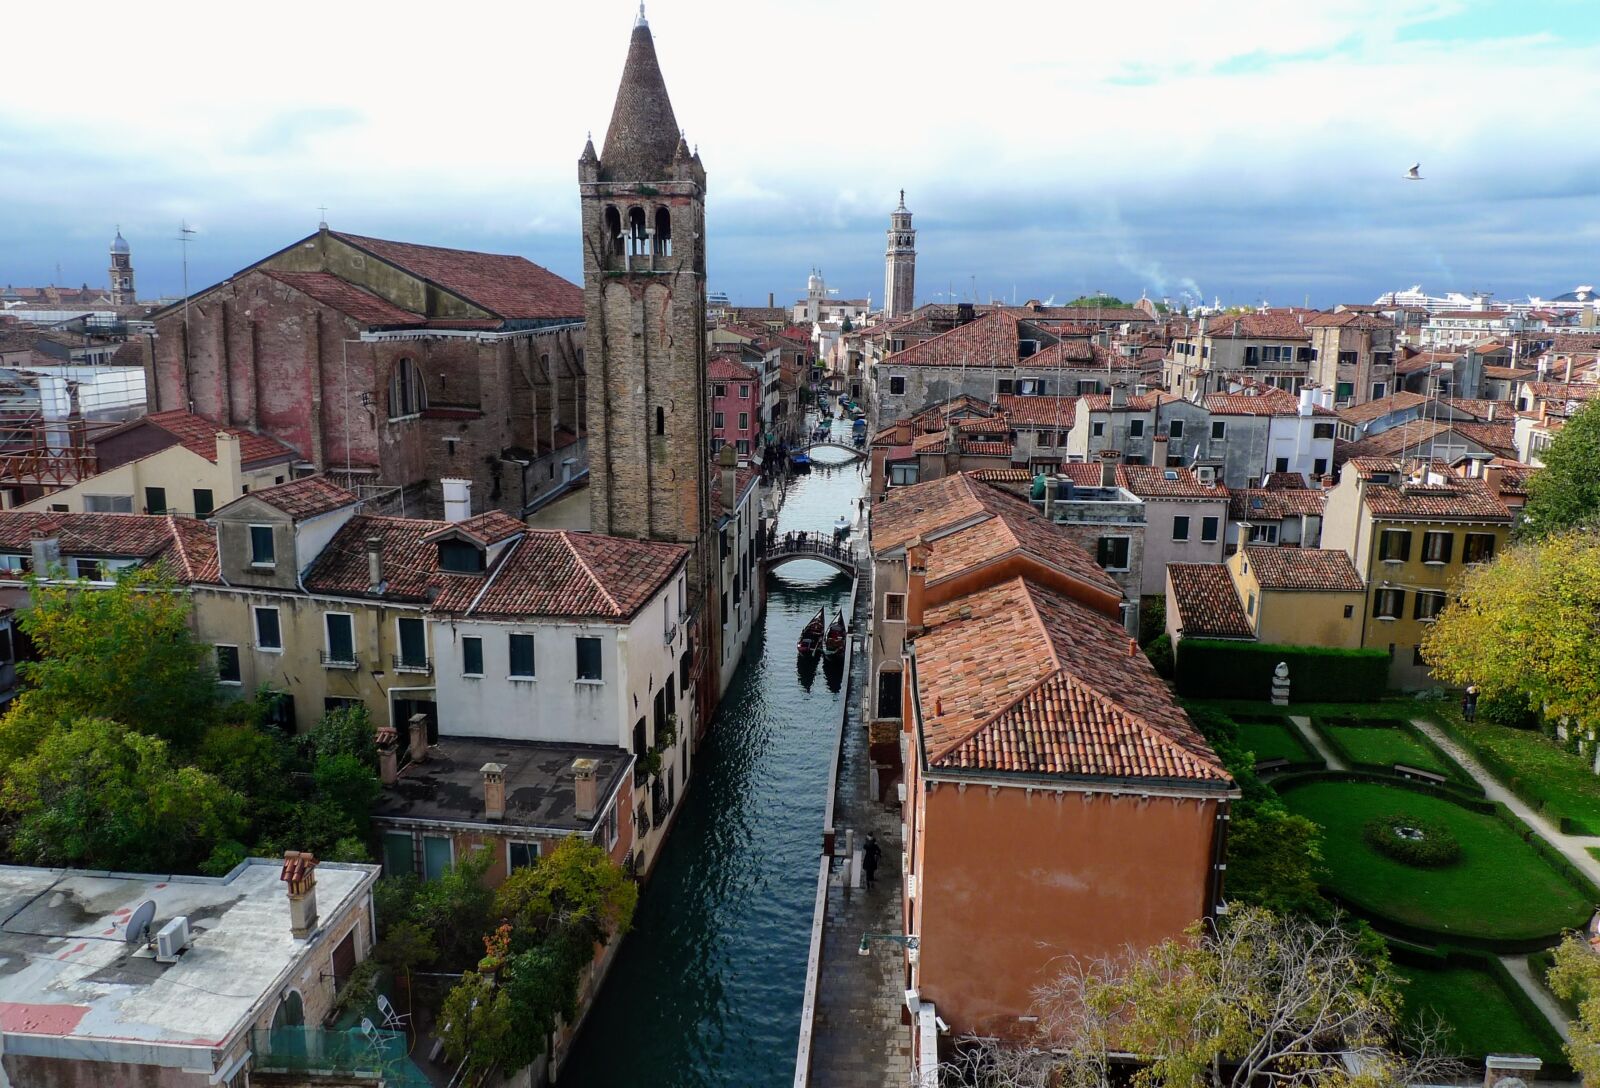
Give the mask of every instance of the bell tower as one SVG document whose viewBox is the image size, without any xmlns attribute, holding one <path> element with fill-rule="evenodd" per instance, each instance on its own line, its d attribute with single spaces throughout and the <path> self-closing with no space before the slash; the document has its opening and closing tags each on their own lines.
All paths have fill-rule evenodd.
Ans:
<svg viewBox="0 0 1600 1088">
<path fill-rule="evenodd" d="M 710 451 L 707 390 L 704 168 L 678 128 L 641 4 L 601 154 L 589 140 L 579 160 L 586 323 L 591 530 L 597 533 L 698 545 L 690 576 L 693 583 L 704 577 L 701 548 L 711 529 L 709 482 Z"/>
<path fill-rule="evenodd" d="M 110 248 L 109 291 L 112 304 L 118 306 L 133 305 L 136 301 L 134 285 L 134 271 L 131 264 L 131 248 L 121 235 L 119 226 Z"/>
<path fill-rule="evenodd" d="M 891 213 L 891 223 L 887 233 L 886 274 L 884 301 L 884 316 L 888 318 L 902 317 L 914 308 L 915 248 L 915 231 L 912 226 L 912 214 L 907 210 L 902 188 L 898 208 Z"/>
</svg>

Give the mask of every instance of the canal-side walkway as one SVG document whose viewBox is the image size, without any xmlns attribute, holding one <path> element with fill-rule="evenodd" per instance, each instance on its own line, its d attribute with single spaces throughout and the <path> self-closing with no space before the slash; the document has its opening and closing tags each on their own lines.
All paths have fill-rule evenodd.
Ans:
<svg viewBox="0 0 1600 1088">
<path fill-rule="evenodd" d="M 857 847 L 872 832 L 883 850 L 874 888 L 851 889 L 838 871 L 828 886 L 814 1019 L 809 1084 L 821 1088 L 904 1088 L 911 1083 L 910 1036 L 901 1019 L 904 1003 L 903 949 L 892 942 L 873 941 L 866 957 L 857 953 L 863 933 L 902 933 L 902 847 L 899 809 L 870 795 L 869 737 L 863 715 L 867 689 L 867 654 L 863 648 L 851 661 L 850 696 L 845 718 L 841 766 L 835 795 L 834 825 L 841 852 L 847 831 L 853 831 Z M 871 572 L 869 560 L 859 574 L 852 630 L 870 638 Z"/>
</svg>

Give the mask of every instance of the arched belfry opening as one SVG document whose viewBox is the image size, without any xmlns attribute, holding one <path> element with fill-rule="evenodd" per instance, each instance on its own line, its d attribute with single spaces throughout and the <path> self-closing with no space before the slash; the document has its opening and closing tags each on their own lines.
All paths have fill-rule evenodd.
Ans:
<svg viewBox="0 0 1600 1088">
<path fill-rule="evenodd" d="M 630 256 L 642 256 L 648 253 L 648 236 L 645 213 L 642 208 L 634 207 L 629 210 L 628 217 L 628 252 Z"/>
<path fill-rule="evenodd" d="M 622 256 L 624 252 L 624 245 L 621 216 L 615 205 L 608 205 L 604 213 L 605 251 L 614 256 Z"/>
<path fill-rule="evenodd" d="M 665 207 L 657 207 L 655 215 L 654 251 L 656 255 L 665 256 L 670 256 L 672 252 L 671 218 L 669 210 Z"/>
</svg>

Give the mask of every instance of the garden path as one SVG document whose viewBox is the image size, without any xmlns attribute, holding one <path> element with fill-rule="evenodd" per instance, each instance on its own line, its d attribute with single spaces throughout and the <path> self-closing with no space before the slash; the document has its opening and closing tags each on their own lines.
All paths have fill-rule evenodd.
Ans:
<svg viewBox="0 0 1600 1088">
<path fill-rule="evenodd" d="M 1348 770 L 1347 765 L 1332 750 L 1317 731 L 1313 729 L 1309 717 L 1302 715 L 1288 715 L 1289 719 L 1294 725 L 1303 738 L 1325 762 L 1328 770 Z"/>
<path fill-rule="evenodd" d="M 1564 1043 L 1572 1041 L 1568 1017 L 1552 996 L 1534 976 L 1525 956 L 1517 955 L 1508 955 L 1498 957 L 1512 977 L 1541 1011 L 1560 1035 Z"/>
<path fill-rule="evenodd" d="M 1412 719 L 1412 724 L 1441 748 L 1482 786 L 1490 800 L 1502 803 L 1595 883 L 1600 886 L 1600 861 L 1589 854 L 1586 848 L 1600 843 L 1595 837 L 1564 834 L 1546 818 L 1531 808 L 1496 779 L 1432 722 L 1425 719 Z"/>
</svg>

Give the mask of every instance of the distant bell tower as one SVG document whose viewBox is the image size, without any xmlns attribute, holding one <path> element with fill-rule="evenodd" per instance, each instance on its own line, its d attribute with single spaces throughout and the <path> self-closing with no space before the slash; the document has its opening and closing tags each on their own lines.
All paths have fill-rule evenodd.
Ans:
<svg viewBox="0 0 1600 1088">
<path fill-rule="evenodd" d="M 887 235 L 885 292 L 884 299 L 884 316 L 891 318 L 905 315 L 914 308 L 915 250 L 915 231 L 912 225 L 912 215 L 907 209 L 902 188 L 898 208 L 891 213 L 891 222 Z"/>
<path fill-rule="evenodd" d="M 703 551 L 711 529 L 709 405 L 707 383 L 704 170 L 697 152 L 692 152 L 677 124 L 641 4 L 601 155 L 589 140 L 579 160 L 586 323 L 591 530 L 603 534 L 697 545 L 689 577 L 698 584 L 705 574 Z"/>
<path fill-rule="evenodd" d="M 131 262 L 131 248 L 121 235 L 119 227 L 110 248 L 110 296 L 112 304 L 118 306 L 132 305 L 136 302 L 134 283 L 134 272 Z"/>
</svg>

